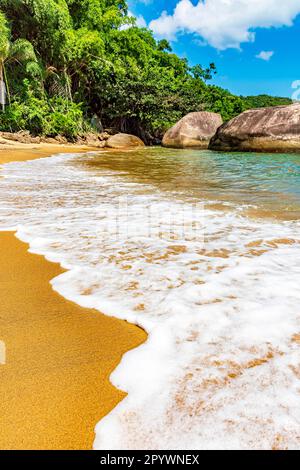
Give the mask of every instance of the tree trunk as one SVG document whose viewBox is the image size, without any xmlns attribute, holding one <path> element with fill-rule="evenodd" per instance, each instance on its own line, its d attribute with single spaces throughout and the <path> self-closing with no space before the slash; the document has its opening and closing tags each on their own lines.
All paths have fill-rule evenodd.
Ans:
<svg viewBox="0 0 300 470">
<path fill-rule="evenodd" d="M 2 107 L 2 111 L 5 112 L 5 103 L 6 97 L 5 86 L 3 70 L 3 61 L 1 61 L 0 68 L 0 102 Z"/>
<path fill-rule="evenodd" d="M 147 145 L 151 145 L 153 142 L 153 138 L 142 126 L 139 120 L 135 118 L 127 117 L 122 117 L 114 121 L 114 126 L 121 132 L 135 135 L 143 140 L 143 142 Z"/>
</svg>

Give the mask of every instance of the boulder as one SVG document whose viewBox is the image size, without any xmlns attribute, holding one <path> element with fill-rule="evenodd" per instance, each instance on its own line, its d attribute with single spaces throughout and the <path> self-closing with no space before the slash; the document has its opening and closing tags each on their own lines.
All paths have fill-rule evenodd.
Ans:
<svg viewBox="0 0 300 470">
<path fill-rule="evenodd" d="M 194 112 L 187 115 L 171 128 L 166 133 L 163 138 L 162 144 L 164 147 L 175 148 L 198 148 L 203 149 L 208 148 L 209 141 L 223 123 L 222 118 L 219 114 L 208 112 Z"/>
<path fill-rule="evenodd" d="M 65 137 L 59 134 L 60 135 L 55 136 L 55 140 L 60 144 L 68 144 L 68 139 Z"/>
<path fill-rule="evenodd" d="M 110 148 L 116 149 L 129 148 L 133 148 L 144 147 L 145 145 L 141 139 L 133 135 L 127 134 L 119 133 L 108 138 L 106 142 L 106 146 Z"/>
<path fill-rule="evenodd" d="M 291 105 L 265 108 L 253 109 L 244 112 L 219 128 L 216 134 L 211 140 L 209 148 L 213 150 L 230 151 L 280 152 L 287 152 L 300 151 L 300 103 L 296 103 Z"/>
<path fill-rule="evenodd" d="M 99 142 L 98 134 L 90 132 L 84 135 L 85 144 L 92 146 L 97 146 L 97 145 Z"/>
<path fill-rule="evenodd" d="M 21 143 L 31 143 L 31 136 L 29 132 L 30 131 L 20 131 L 15 133 L 7 132 L 1 132 L 1 136 L 5 139 Z"/>
</svg>

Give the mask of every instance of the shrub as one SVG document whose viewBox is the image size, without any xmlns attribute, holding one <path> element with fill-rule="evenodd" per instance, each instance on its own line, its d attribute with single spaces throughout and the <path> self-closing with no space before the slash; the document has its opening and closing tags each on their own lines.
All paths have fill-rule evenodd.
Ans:
<svg viewBox="0 0 300 470">
<path fill-rule="evenodd" d="M 27 130 L 34 135 L 55 136 L 59 134 L 71 139 L 84 130 L 84 124 L 83 113 L 80 105 L 68 101 L 61 98 L 53 98 L 47 101 L 29 96 L 25 102 L 15 101 L 6 108 L 5 112 L 0 114 L 0 131 L 17 132 L 21 130 Z"/>
<path fill-rule="evenodd" d="M 49 113 L 48 129 L 48 135 L 56 135 L 60 134 L 65 136 L 68 138 L 73 138 L 77 135 L 83 132 L 84 124 L 83 115 L 81 105 L 74 103 L 68 101 L 61 98 L 52 98 L 49 102 L 52 112 Z"/>
</svg>

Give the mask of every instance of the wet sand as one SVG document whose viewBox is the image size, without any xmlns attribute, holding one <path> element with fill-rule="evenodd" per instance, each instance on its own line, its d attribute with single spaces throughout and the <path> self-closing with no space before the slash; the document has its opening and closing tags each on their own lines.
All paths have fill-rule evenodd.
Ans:
<svg viewBox="0 0 300 470">
<path fill-rule="evenodd" d="M 0 340 L 4 341 L 6 346 L 6 365 L 0 365 L 0 449 L 92 449 L 95 424 L 110 411 L 124 398 L 125 394 L 112 386 L 109 381 L 109 375 L 115 369 L 124 353 L 145 341 L 146 335 L 142 330 L 125 322 L 104 316 L 96 311 L 82 308 L 64 299 L 53 291 L 48 282 L 63 271 L 59 266 L 48 262 L 42 257 L 28 253 L 28 246 L 15 238 L 14 234 L 0 232 Z M 53 148 L 43 149 L 11 152 L 4 151 L 0 152 L 0 163 L 21 159 L 39 158 L 53 153 Z"/>
<path fill-rule="evenodd" d="M 0 164 L 8 163 L 15 161 L 21 161 L 35 159 L 49 156 L 49 155 L 61 153 L 78 153 L 90 151 L 98 151 L 102 149 L 96 148 L 72 145 L 63 145 L 39 144 L 20 144 L 15 142 L 9 145 L 0 143 Z"/>
</svg>

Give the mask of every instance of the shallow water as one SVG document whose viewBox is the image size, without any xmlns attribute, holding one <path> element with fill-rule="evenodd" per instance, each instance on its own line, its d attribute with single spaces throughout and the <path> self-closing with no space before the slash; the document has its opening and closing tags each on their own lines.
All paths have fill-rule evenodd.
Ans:
<svg viewBox="0 0 300 470">
<path fill-rule="evenodd" d="M 93 170 L 103 169 L 116 171 L 120 175 L 136 182 L 154 185 L 162 191 L 168 191 L 175 192 L 182 197 L 223 201 L 251 207 L 260 210 L 262 215 L 285 219 L 300 218 L 300 155 L 248 153 L 227 153 L 191 150 L 172 150 L 157 148 L 131 152 L 128 159 L 128 151 L 123 154 L 109 154 L 86 161 L 86 165 Z"/>
<path fill-rule="evenodd" d="M 0 229 L 17 229 L 19 238 L 29 242 L 32 251 L 43 254 L 50 260 L 59 261 L 68 271 L 51 282 L 54 288 L 64 296 L 86 307 L 94 307 L 104 312 L 140 325 L 150 333 L 147 343 L 126 355 L 112 377 L 113 384 L 129 392 L 128 397 L 98 425 L 95 448 L 103 449 L 256 448 L 300 448 L 300 310 L 300 232 L 299 201 L 300 156 L 287 155 L 226 154 L 207 152 L 146 149 L 138 152 L 66 155 L 28 162 L 4 165 L 0 182 Z"/>
</svg>

